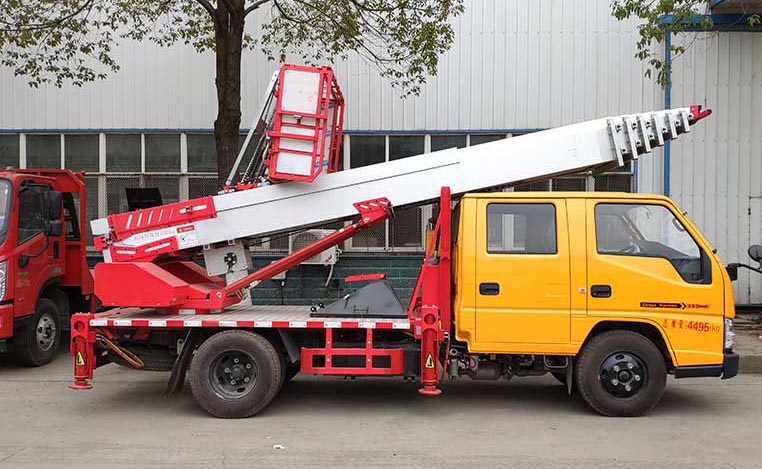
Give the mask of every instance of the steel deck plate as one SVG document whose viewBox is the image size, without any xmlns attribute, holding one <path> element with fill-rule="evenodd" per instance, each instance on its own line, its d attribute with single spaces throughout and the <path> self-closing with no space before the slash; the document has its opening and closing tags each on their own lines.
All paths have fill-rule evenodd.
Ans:
<svg viewBox="0 0 762 469">
<path fill-rule="evenodd" d="M 95 318 L 90 320 L 90 327 L 140 327 L 163 328 L 204 327 L 221 328 L 306 328 L 321 329 L 332 328 L 355 329 L 394 329 L 405 330 L 410 329 L 410 322 L 406 319 L 376 318 L 359 318 L 355 320 L 344 318 L 310 318 L 310 306 L 264 306 L 238 305 L 226 309 L 223 313 L 211 314 L 167 314 L 158 312 L 154 309 L 132 308 L 119 308 L 97 314 Z"/>
</svg>

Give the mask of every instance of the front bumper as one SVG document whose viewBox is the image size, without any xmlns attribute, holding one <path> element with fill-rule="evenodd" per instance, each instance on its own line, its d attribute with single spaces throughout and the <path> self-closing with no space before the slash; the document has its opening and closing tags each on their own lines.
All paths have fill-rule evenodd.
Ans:
<svg viewBox="0 0 762 469">
<path fill-rule="evenodd" d="M 724 352 L 723 364 L 719 365 L 705 365 L 678 367 L 674 368 L 674 374 L 675 378 L 710 377 L 720 377 L 724 380 L 737 376 L 739 371 L 739 355 L 731 350 Z"/>
</svg>

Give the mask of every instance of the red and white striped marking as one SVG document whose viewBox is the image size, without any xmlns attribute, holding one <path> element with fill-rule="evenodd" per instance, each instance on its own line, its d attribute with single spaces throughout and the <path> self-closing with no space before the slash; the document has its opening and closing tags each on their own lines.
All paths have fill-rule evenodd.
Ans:
<svg viewBox="0 0 762 469">
<path fill-rule="evenodd" d="M 91 327 L 117 327 L 184 328 L 281 328 L 304 329 L 383 329 L 406 330 L 410 329 L 410 321 L 406 319 L 365 318 L 353 320 L 346 318 L 311 318 L 310 306 L 251 306 L 237 305 L 217 314 L 197 314 L 187 311 L 176 314 L 163 314 L 152 309 L 126 308 L 117 308 L 97 315 L 90 322 Z"/>
<path fill-rule="evenodd" d="M 406 320 L 375 320 L 369 321 L 325 320 L 291 321 L 235 320 L 197 319 L 178 319 L 175 315 L 171 318 L 163 319 L 121 319 L 99 318 L 89 320 L 91 327 L 139 327 L 162 328 L 200 328 L 204 327 L 217 328 L 280 328 L 313 329 L 341 328 L 346 329 L 390 329 L 405 330 L 410 329 L 410 322 Z"/>
</svg>

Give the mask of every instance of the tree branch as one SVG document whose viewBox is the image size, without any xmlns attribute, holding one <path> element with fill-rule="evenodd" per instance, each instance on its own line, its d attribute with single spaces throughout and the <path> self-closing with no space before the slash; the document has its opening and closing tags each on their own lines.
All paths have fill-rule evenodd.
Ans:
<svg viewBox="0 0 762 469">
<path fill-rule="evenodd" d="M 257 9 L 262 5 L 271 1 L 272 0 L 257 0 L 251 5 L 244 10 L 244 16 L 248 15 L 248 14 Z"/>
<path fill-rule="evenodd" d="M 200 4 L 201 4 L 203 8 L 207 11 L 209 15 L 213 18 L 215 17 L 216 10 L 214 8 L 208 0 L 195 0 Z"/>
<path fill-rule="evenodd" d="M 76 16 L 87 8 L 92 6 L 94 0 L 86 0 L 81 6 L 71 13 L 62 17 L 42 23 L 35 24 L 31 24 L 27 26 L 7 29 L 0 29 L 0 31 L 8 31 L 6 32 L 16 31 L 35 30 L 51 28 L 53 26 L 63 23 Z M 0 20 L 1 22 L 10 26 L 15 24 L 6 21 Z"/>
</svg>

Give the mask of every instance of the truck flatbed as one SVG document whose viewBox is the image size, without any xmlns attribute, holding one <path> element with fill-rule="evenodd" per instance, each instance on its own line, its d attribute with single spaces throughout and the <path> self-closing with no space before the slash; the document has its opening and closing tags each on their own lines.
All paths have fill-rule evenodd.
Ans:
<svg viewBox="0 0 762 469">
<path fill-rule="evenodd" d="M 386 318 L 361 318 L 355 319 L 323 317 L 319 318 L 311 318 L 311 307 L 306 305 L 257 305 L 237 305 L 225 309 L 222 313 L 202 314 L 190 314 L 164 313 L 151 308 L 115 308 L 96 315 L 88 322 L 91 327 L 133 328 L 138 327 L 165 328 L 253 328 L 336 329 L 389 329 L 406 330 L 410 329 L 410 321 L 406 319 Z"/>
</svg>

